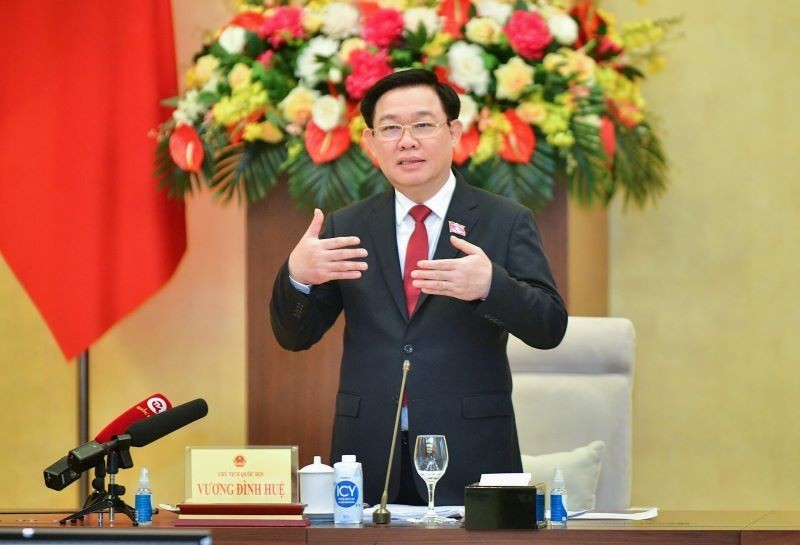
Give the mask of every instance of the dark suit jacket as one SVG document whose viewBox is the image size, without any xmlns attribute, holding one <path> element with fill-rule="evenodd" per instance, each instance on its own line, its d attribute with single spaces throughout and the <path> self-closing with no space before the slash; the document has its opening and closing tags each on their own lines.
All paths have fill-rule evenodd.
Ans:
<svg viewBox="0 0 800 545">
<path fill-rule="evenodd" d="M 556 288 L 530 211 L 513 201 L 475 188 L 457 176 L 457 183 L 435 252 L 435 260 L 464 256 L 449 243 L 448 220 L 465 225 L 467 240 L 483 249 L 493 263 L 491 289 L 486 301 L 467 302 L 449 297 L 422 295 L 410 321 L 407 314 L 396 241 L 394 205 L 395 197 L 391 190 L 329 214 L 322 237 L 357 236 L 368 253 L 368 268 L 359 280 L 335 281 L 314 287 L 308 296 L 291 286 L 286 263 L 276 277 L 270 306 L 272 327 L 279 344 L 290 350 L 308 349 L 323 336 L 343 309 L 345 316 L 344 344 L 333 434 L 331 464 L 345 454 L 355 454 L 364 468 L 364 501 L 378 503 L 382 492 L 404 359 L 412 361 L 407 381 L 410 441 L 420 434 L 444 434 L 447 439 L 451 464 L 435 489 L 437 505 L 464 505 L 464 485 L 477 481 L 482 473 L 522 471 L 511 393 L 512 381 L 505 348 L 509 331 L 531 346 L 546 349 L 559 345 L 567 325 L 567 312 Z M 389 499 L 394 498 L 399 488 L 399 442 L 395 453 Z M 424 483 L 416 477 L 417 488 L 422 498 L 428 497 Z"/>
</svg>

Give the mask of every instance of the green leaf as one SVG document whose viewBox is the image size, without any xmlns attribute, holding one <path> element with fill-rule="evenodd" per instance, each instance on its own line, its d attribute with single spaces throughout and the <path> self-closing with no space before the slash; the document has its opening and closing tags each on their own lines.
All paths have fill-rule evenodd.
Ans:
<svg viewBox="0 0 800 545">
<path fill-rule="evenodd" d="M 365 193 L 369 193 L 375 189 L 376 181 L 371 179 L 370 186 L 364 187 L 365 182 L 375 170 L 371 163 L 358 146 L 352 144 L 349 149 L 334 162 L 315 164 L 304 148 L 300 153 L 288 160 L 283 169 L 289 176 L 288 182 L 290 193 L 301 205 L 309 209 L 317 207 L 327 210 L 336 209 L 361 199 Z"/>
</svg>

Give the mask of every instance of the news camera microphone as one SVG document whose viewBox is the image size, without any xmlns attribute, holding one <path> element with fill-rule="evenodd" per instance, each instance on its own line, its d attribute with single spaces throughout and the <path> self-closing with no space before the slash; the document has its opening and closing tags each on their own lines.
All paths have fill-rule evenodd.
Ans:
<svg viewBox="0 0 800 545">
<path fill-rule="evenodd" d="M 378 524 L 388 524 L 391 519 L 391 512 L 386 508 L 388 497 L 388 491 L 395 448 L 397 435 L 405 389 L 407 375 L 410 368 L 410 360 L 404 360 L 402 370 L 402 377 L 398 399 L 397 408 L 390 450 L 384 489 L 382 493 L 380 507 L 373 512 L 373 523 Z"/>
<path fill-rule="evenodd" d="M 80 478 L 81 473 L 71 468 L 67 461 L 67 455 L 63 457 L 44 470 L 44 479 L 46 487 L 58 491 L 62 490 Z"/>
<path fill-rule="evenodd" d="M 59 491 L 80 478 L 80 474 L 100 463 L 108 450 L 103 444 L 111 442 L 113 436 L 123 433 L 133 423 L 169 409 L 173 406 L 164 394 L 155 393 L 137 403 L 119 415 L 102 429 L 95 437 L 95 439 L 76 448 L 44 470 L 45 485 L 49 488 Z"/>
<path fill-rule="evenodd" d="M 208 411 L 208 406 L 205 400 L 199 398 L 177 406 L 171 409 L 134 423 L 126 429 L 126 434 L 130 435 L 132 447 L 143 447 L 207 415 Z"/>
<path fill-rule="evenodd" d="M 163 394 L 155 393 L 135 404 L 119 415 L 107 425 L 95 436 L 94 441 L 101 443 L 107 443 L 116 435 L 124 433 L 134 422 L 151 417 L 152 415 L 161 413 L 172 408 L 171 402 Z"/>
</svg>

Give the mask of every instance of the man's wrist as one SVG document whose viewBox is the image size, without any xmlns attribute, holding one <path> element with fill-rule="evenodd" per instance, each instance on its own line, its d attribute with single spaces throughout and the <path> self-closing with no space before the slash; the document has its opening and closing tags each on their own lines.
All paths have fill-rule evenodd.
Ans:
<svg viewBox="0 0 800 545">
<path fill-rule="evenodd" d="M 302 283 L 294 279 L 290 273 L 289 280 L 292 286 L 298 291 L 305 294 L 310 294 L 313 285 Z"/>
</svg>

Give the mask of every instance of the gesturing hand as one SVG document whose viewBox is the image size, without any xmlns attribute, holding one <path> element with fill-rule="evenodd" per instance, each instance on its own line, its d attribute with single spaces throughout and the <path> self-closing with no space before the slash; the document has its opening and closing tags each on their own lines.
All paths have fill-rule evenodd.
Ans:
<svg viewBox="0 0 800 545">
<path fill-rule="evenodd" d="M 333 280 L 356 279 L 361 277 L 361 272 L 367 269 L 367 262 L 351 260 L 366 257 L 368 252 L 362 248 L 351 248 L 360 244 L 359 238 L 354 236 L 320 239 L 319 235 L 324 221 L 324 215 L 320 209 L 315 209 L 313 218 L 306 232 L 290 254 L 288 262 L 289 273 L 292 278 L 301 284 L 316 285 Z"/>
<path fill-rule="evenodd" d="M 444 295 L 468 301 L 484 299 L 488 296 L 491 284 L 492 274 L 492 263 L 481 248 L 455 236 L 451 236 L 450 241 L 453 246 L 466 254 L 463 258 L 432 260 L 423 260 L 418 262 L 419 269 L 412 271 L 413 285 L 421 289 L 423 293 L 438 295 Z"/>
</svg>

